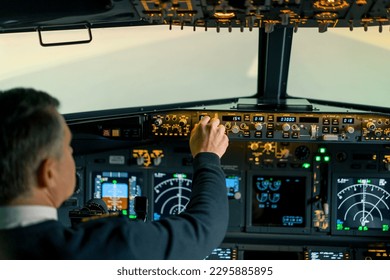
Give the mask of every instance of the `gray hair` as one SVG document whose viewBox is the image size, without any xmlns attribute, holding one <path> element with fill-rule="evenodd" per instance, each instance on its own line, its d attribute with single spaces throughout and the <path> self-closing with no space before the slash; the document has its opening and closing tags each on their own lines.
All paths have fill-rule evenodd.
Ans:
<svg viewBox="0 0 390 280">
<path fill-rule="evenodd" d="M 29 192 L 31 184 L 35 182 L 37 178 L 36 174 L 43 160 L 50 156 L 60 157 L 62 149 L 62 142 L 64 135 L 63 126 L 61 122 L 60 116 L 57 110 L 60 104 L 57 99 L 44 92 L 32 89 L 20 88 L 16 88 L 6 91 L 0 92 L 0 205 L 6 205 L 16 198 Z"/>
</svg>

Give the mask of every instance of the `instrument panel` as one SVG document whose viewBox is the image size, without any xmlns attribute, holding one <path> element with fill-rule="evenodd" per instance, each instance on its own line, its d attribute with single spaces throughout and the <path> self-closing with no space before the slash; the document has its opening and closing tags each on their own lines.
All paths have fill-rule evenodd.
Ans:
<svg viewBox="0 0 390 280">
<path fill-rule="evenodd" d="M 208 258 L 215 259 L 388 259 L 390 235 L 390 115 L 342 112 L 338 113 L 267 112 L 199 109 L 187 109 L 136 113 L 114 117 L 105 117 L 87 121 L 81 119 L 68 121 L 73 134 L 73 145 L 77 170 L 77 185 L 75 193 L 59 210 L 60 220 L 69 225 L 69 211 L 82 207 L 89 199 L 104 199 L 110 211 L 117 211 L 135 220 L 141 206 L 143 212 L 142 219 L 157 220 L 184 211 L 191 195 L 192 177 L 192 161 L 188 141 L 193 126 L 204 116 L 218 117 L 225 128 L 230 141 L 229 147 L 221 162 L 226 175 L 226 194 L 229 200 L 229 225 L 224 241 Z"/>
<path fill-rule="evenodd" d="M 225 112 L 217 112 L 220 122 L 225 126 L 228 136 L 232 139 L 271 139 L 291 141 L 345 141 L 350 142 L 361 141 L 390 140 L 390 117 L 386 116 L 361 114 L 350 114 L 346 113 L 332 114 L 315 113 L 311 114 L 301 113 L 289 113 Z M 152 115 L 152 134 L 157 137 L 160 136 L 188 136 L 192 125 L 198 121 L 202 116 L 209 115 L 214 118 L 215 112 L 182 112 L 177 112 Z"/>
</svg>

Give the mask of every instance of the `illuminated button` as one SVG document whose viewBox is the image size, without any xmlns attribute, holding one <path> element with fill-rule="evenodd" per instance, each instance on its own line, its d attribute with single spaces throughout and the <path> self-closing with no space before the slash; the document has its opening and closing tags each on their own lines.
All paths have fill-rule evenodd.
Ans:
<svg viewBox="0 0 390 280">
<path fill-rule="evenodd" d="M 283 132 L 283 138 L 289 138 L 290 137 L 290 133 L 288 132 Z"/>
<path fill-rule="evenodd" d="M 120 137 L 120 129 L 112 129 L 112 137 Z"/>
<path fill-rule="evenodd" d="M 332 125 L 339 125 L 339 120 L 335 118 L 333 118 L 332 121 Z"/>
<path fill-rule="evenodd" d="M 330 119 L 326 118 L 324 118 L 323 121 L 323 125 L 330 125 Z"/>
<path fill-rule="evenodd" d="M 332 134 L 328 134 L 330 135 L 325 135 L 323 136 L 323 140 L 328 141 L 337 141 L 338 139 L 338 135 Z"/>
<path fill-rule="evenodd" d="M 322 129 L 322 133 L 329 133 L 330 131 L 330 127 L 328 126 L 324 126 Z"/>
<path fill-rule="evenodd" d="M 294 131 L 294 133 L 293 131 L 291 137 L 294 138 L 299 138 L 299 132 Z"/>
<path fill-rule="evenodd" d="M 274 132 L 272 131 L 267 131 L 266 136 L 268 138 L 273 138 L 274 136 Z"/>
<path fill-rule="evenodd" d="M 262 138 L 262 131 L 255 131 L 255 136 L 254 134 L 255 138 Z"/>
</svg>

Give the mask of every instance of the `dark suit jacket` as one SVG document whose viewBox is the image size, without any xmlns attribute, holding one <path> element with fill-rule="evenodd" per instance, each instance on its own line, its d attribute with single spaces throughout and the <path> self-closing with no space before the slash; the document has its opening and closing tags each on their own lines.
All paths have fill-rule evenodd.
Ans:
<svg viewBox="0 0 390 280">
<path fill-rule="evenodd" d="M 228 204 L 224 173 L 220 166 L 219 158 L 215 154 L 209 153 L 200 153 L 194 160 L 194 169 L 192 197 L 185 212 L 159 221 L 148 222 L 132 221 L 125 217 L 108 217 L 89 221 L 81 224 L 75 228 L 68 228 L 58 221 L 47 221 L 34 225 L 5 230 L 0 230 L 0 258 L 5 259 L 203 259 L 222 242 L 226 231 L 228 220 Z"/>
</svg>

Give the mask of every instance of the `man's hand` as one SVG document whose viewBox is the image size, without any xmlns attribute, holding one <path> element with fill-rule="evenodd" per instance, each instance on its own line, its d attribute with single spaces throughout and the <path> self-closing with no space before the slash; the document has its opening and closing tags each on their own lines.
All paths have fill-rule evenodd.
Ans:
<svg viewBox="0 0 390 280">
<path fill-rule="evenodd" d="M 217 114 L 215 114 L 214 118 L 211 119 L 209 116 L 205 116 L 196 124 L 191 132 L 190 142 L 190 146 L 191 152 L 194 158 L 199 152 L 209 152 L 217 154 L 221 158 L 225 152 L 228 146 L 229 142 L 227 135 L 225 133 L 225 127 L 221 124 Z"/>
</svg>

